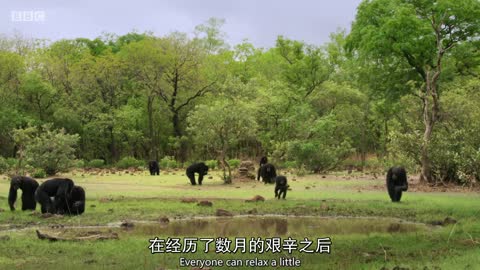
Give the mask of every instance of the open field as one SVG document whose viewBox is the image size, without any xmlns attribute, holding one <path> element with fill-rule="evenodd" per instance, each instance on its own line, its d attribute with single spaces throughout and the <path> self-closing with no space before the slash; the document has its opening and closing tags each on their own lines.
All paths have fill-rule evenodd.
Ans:
<svg viewBox="0 0 480 270">
<path fill-rule="evenodd" d="M 287 195 L 287 200 L 273 200 L 273 186 L 254 181 L 235 182 L 231 185 L 225 185 L 220 181 L 219 172 L 212 172 L 213 179 L 206 179 L 203 186 L 191 186 L 182 171 L 173 171 L 159 176 L 150 176 L 143 172 L 94 175 L 79 172 L 65 176 L 70 177 L 87 191 L 87 208 L 83 215 L 75 217 L 56 216 L 44 218 L 30 212 L 9 212 L 7 203 L 8 183 L 6 176 L 0 181 L 0 206 L 4 211 L 0 213 L 0 269 L 192 269 L 192 266 L 180 267 L 180 258 L 196 259 L 245 260 L 257 258 L 277 261 L 282 257 L 294 257 L 300 260 L 300 269 L 480 269 L 480 196 L 478 192 L 405 192 L 401 203 L 391 203 L 385 190 L 383 176 L 376 179 L 368 175 L 356 174 L 345 177 L 341 174 L 324 176 L 314 175 L 299 177 L 288 175 L 291 188 Z M 151 254 L 148 240 L 156 237 L 165 239 L 174 236 L 195 237 L 228 237 L 233 240 L 237 237 L 291 237 L 298 240 L 331 237 L 331 254 L 309 253 L 294 251 L 290 255 L 286 252 L 257 254 L 246 252 L 219 254 L 213 249 L 208 252 Z M 52 242 L 37 239 L 35 228 L 53 235 L 58 234 L 68 236 L 80 232 L 86 234 L 90 231 L 113 232 L 118 234 L 119 240 L 91 241 L 66 241 Z M 214 207 L 203 207 L 196 204 L 180 202 L 186 197 L 212 201 Z M 230 211 L 237 217 L 197 219 L 214 216 L 218 208 Z M 442 226 L 428 225 L 433 222 L 443 221 L 447 216 L 455 219 L 458 223 Z M 118 228 L 122 220 L 134 223 L 134 228 L 129 230 Z M 244 202 L 255 195 L 265 196 L 266 202 Z M 244 265 L 236 267 L 212 267 L 212 269 L 245 269 L 250 268 Z M 169 217 L 169 225 L 159 222 L 161 217 Z M 194 218 L 199 220 L 185 227 Z M 253 212 L 248 218 L 238 218 Z M 418 229 L 404 229 L 411 225 Z M 413 185 L 411 190 L 421 190 Z M 310 217 L 303 222 L 304 215 Z M 314 225 L 317 216 L 318 226 Z M 262 267 L 268 269 L 276 267 Z"/>
</svg>

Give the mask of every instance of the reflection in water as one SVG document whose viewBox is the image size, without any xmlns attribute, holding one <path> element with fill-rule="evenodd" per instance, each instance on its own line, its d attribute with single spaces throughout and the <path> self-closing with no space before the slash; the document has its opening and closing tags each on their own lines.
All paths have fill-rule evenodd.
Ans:
<svg viewBox="0 0 480 270">
<path fill-rule="evenodd" d="M 400 220 L 392 219 L 358 218 L 337 218 L 303 217 L 238 217 L 234 218 L 210 218 L 172 221 L 168 224 L 150 223 L 136 223 L 131 233 L 140 234 L 162 236 L 248 236 L 256 235 L 261 236 L 293 236 L 297 235 L 302 236 L 311 234 L 324 235 L 365 234 L 376 233 L 402 233 L 422 230 L 426 230 L 426 225 L 413 223 L 404 222 Z M 391 229 L 395 226 L 395 230 Z"/>
</svg>

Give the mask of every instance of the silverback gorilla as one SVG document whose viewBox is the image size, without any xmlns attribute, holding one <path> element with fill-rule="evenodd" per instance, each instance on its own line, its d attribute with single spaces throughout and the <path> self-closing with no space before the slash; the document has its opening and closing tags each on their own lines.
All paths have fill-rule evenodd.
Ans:
<svg viewBox="0 0 480 270">
<path fill-rule="evenodd" d="M 8 201 L 11 211 L 14 211 L 15 209 L 14 205 L 17 198 L 17 190 L 20 189 L 22 190 L 22 194 L 21 198 L 22 202 L 22 210 L 35 210 L 36 206 L 35 196 L 35 192 L 39 185 L 36 180 L 25 176 L 16 176 L 12 177 L 8 199 Z"/>
<path fill-rule="evenodd" d="M 57 214 L 68 215 L 80 215 L 84 212 L 85 208 L 85 190 L 80 186 L 74 186 L 72 189 L 71 196 L 67 199 L 67 203 L 63 205 L 63 208 L 59 209 L 57 209 Z"/>
<path fill-rule="evenodd" d="M 275 197 L 279 199 L 283 193 L 283 199 L 285 199 L 287 191 L 287 190 L 289 186 L 287 183 L 287 178 L 284 176 L 277 176 L 275 179 L 275 184 L 276 182 L 275 189 Z"/>
<path fill-rule="evenodd" d="M 50 213 L 54 214 L 62 211 L 68 207 L 67 204 L 71 196 L 72 191 L 74 184 L 71 179 L 63 178 L 56 178 L 45 181 L 38 188 L 35 194 L 35 198 L 37 202 L 41 204 L 41 213 Z M 50 198 L 50 197 L 54 197 L 53 203 Z"/>
<path fill-rule="evenodd" d="M 274 183 L 275 179 L 276 175 L 277 177 L 275 166 L 269 163 L 267 163 L 261 167 L 259 172 L 259 176 L 262 177 L 262 180 L 265 184 L 270 183 Z"/>
<path fill-rule="evenodd" d="M 155 160 L 153 160 L 148 163 L 150 174 L 151 175 L 159 175 L 160 170 L 158 162 Z"/>
<path fill-rule="evenodd" d="M 197 173 L 199 174 L 198 181 L 199 185 L 202 185 L 203 177 L 205 175 L 207 175 L 209 167 L 204 163 L 202 162 L 198 163 L 195 163 L 189 166 L 186 170 L 186 174 L 190 181 L 192 185 L 196 185 L 195 178 L 195 173 Z"/>
<path fill-rule="evenodd" d="M 388 193 L 393 203 L 394 202 L 399 202 L 401 198 L 402 194 L 402 191 L 407 191 L 408 189 L 407 175 L 405 169 L 402 167 L 393 167 L 388 170 L 386 182 Z"/>
<path fill-rule="evenodd" d="M 261 169 L 263 166 L 264 165 L 268 163 L 268 158 L 265 156 L 263 156 L 260 160 L 260 162 L 257 174 L 257 181 L 261 180 L 260 179 L 260 173 Z"/>
</svg>

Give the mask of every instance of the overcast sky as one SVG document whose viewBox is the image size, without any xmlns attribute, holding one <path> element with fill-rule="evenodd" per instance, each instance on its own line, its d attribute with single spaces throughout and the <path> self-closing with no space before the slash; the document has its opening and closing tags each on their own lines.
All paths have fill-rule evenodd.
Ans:
<svg viewBox="0 0 480 270">
<path fill-rule="evenodd" d="M 52 40 L 81 37 L 94 38 L 106 31 L 121 35 L 136 29 L 138 32 L 151 31 L 158 35 L 164 35 L 174 31 L 192 33 L 196 25 L 202 24 L 211 17 L 226 19 L 223 29 L 227 42 L 232 45 L 240 43 L 243 39 L 247 39 L 258 47 L 272 47 L 278 35 L 283 35 L 292 39 L 302 40 L 308 43 L 320 45 L 329 40 L 329 34 L 341 28 L 349 29 L 360 0 L 340 0 L 334 1 L 308 0 L 151 0 L 119 1 L 115 0 L 0 0 L 0 33 L 10 35 L 16 31 L 28 37 L 46 38 Z"/>
</svg>

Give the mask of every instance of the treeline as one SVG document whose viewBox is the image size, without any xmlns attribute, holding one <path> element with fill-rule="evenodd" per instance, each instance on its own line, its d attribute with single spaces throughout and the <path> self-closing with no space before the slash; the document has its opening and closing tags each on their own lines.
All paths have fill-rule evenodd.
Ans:
<svg viewBox="0 0 480 270">
<path fill-rule="evenodd" d="M 419 171 L 426 182 L 451 181 L 463 183 L 480 180 L 480 101 L 479 2 L 474 0 L 427 3 L 423 1 L 391 0 L 377 0 L 362 2 L 350 34 L 343 31 L 332 34 L 330 42 L 322 45 L 313 45 L 279 36 L 274 47 L 266 49 L 255 47 L 246 41 L 233 47 L 225 43 L 221 29 L 223 20 L 212 19 L 197 27 L 192 35 L 177 32 L 159 37 L 149 33 L 130 33 L 122 36 L 106 35 L 93 40 L 81 38 L 46 43 L 3 36 L 0 46 L 0 155 L 6 158 L 24 159 L 26 163 L 38 168 L 38 161 L 58 147 L 71 147 L 76 157 L 85 162 L 102 159 L 108 164 L 115 164 L 126 157 L 138 160 L 160 159 L 171 155 L 177 163 L 216 159 L 228 168 L 228 159 L 257 157 L 266 154 L 280 166 L 298 168 L 306 171 L 319 172 L 335 169 L 345 165 L 378 167 L 400 164 Z M 53 137 L 42 142 L 32 140 L 49 131 Z M 61 143 L 40 147 L 65 136 L 70 136 Z"/>
</svg>

